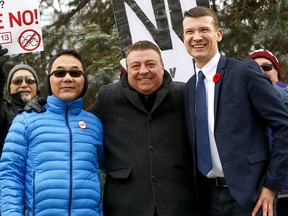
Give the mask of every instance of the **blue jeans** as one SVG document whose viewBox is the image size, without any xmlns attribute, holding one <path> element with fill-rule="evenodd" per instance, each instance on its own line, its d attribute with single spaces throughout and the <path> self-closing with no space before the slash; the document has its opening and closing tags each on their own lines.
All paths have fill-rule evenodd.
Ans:
<svg viewBox="0 0 288 216">
<path fill-rule="evenodd" d="M 241 207 L 232 196 L 229 191 L 230 190 L 226 187 L 211 187 L 210 192 L 210 215 L 213 216 L 251 216 L 253 209 L 248 210 Z M 262 210 L 261 207 L 257 214 L 257 216 L 262 216 Z M 275 214 L 276 212 L 276 208 L 274 212 Z"/>
</svg>

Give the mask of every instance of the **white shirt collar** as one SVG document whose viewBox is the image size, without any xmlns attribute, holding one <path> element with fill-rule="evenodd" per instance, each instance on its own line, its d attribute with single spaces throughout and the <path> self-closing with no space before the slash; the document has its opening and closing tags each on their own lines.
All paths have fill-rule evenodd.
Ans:
<svg viewBox="0 0 288 216">
<path fill-rule="evenodd" d="M 208 81 L 212 81 L 213 80 L 213 76 L 215 75 L 217 68 L 220 57 L 221 56 L 219 52 L 217 52 L 211 60 L 201 69 L 199 69 L 195 64 L 196 68 L 195 66 L 196 70 L 196 74 L 198 78 L 198 72 L 201 70 L 205 76 L 205 77 Z"/>
</svg>

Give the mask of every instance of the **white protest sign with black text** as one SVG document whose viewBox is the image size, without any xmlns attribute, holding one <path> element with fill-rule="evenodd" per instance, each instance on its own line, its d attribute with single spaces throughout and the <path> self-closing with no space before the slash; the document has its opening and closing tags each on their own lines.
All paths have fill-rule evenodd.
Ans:
<svg viewBox="0 0 288 216">
<path fill-rule="evenodd" d="M 9 50 L 8 54 L 15 54 L 26 53 L 30 52 L 43 51 L 42 28 L 41 30 L 39 7 L 39 0 L 0 0 L 0 42 L 3 47 Z"/>
<path fill-rule="evenodd" d="M 183 33 L 182 28 L 183 12 L 197 5 L 200 5 L 209 7 L 209 0 L 112 0 L 117 27 L 119 33 L 121 48 L 124 54 L 130 45 L 140 40 L 148 40 L 155 43 L 161 50 L 165 68 L 170 74 L 173 80 L 186 82 L 194 73 L 192 58 L 187 52 L 182 40 Z"/>
</svg>

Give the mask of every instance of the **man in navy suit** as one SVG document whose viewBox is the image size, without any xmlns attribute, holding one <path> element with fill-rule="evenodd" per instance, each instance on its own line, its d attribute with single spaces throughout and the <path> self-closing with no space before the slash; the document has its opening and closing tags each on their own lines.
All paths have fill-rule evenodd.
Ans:
<svg viewBox="0 0 288 216">
<path fill-rule="evenodd" d="M 200 211 L 206 209 L 200 213 L 212 215 L 253 215 L 260 214 L 272 216 L 275 206 L 275 195 L 282 187 L 288 168 L 288 114 L 287 109 L 268 78 L 263 74 L 255 61 L 247 60 L 239 60 L 223 57 L 218 50 L 218 43 L 222 40 L 223 32 L 219 27 L 219 23 L 216 14 L 208 8 L 197 6 L 185 12 L 183 22 L 183 39 L 188 52 L 193 58 L 195 62 L 195 73 L 185 85 L 185 108 L 188 132 L 193 154 L 195 172 Z M 197 162 L 199 156 L 198 151 L 203 150 L 196 142 L 200 136 L 196 137 L 196 129 L 199 124 L 195 117 L 196 97 L 196 90 L 199 72 L 204 74 L 204 85 L 206 89 L 206 105 L 208 128 L 207 133 L 210 150 L 209 156 L 212 161 L 211 168 L 207 173 L 203 174 L 199 172 L 201 164 Z M 274 140 L 270 149 L 267 127 L 272 128 Z"/>
</svg>

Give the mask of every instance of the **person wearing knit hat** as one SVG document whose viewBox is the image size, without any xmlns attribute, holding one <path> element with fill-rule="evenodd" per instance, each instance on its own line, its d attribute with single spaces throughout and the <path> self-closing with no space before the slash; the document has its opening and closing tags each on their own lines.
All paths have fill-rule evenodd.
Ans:
<svg viewBox="0 0 288 216">
<path fill-rule="evenodd" d="M 280 81 L 282 73 L 281 67 L 279 61 L 273 53 L 268 50 L 263 49 L 259 49 L 249 54 L 248 59 L 254 59 L 259 65 L 263 72 L 272 82 L 274 84 Z"/>
<path fill-rule="evenodd" d="M 6 49 L 2 49 L 2 46 L 0 44 L 0 129 L 1 127 L 0 136 L 0 155 L 1 157 L 4 141 L 14 118 L 18 113 L 18 111 L 22 110 L 30 100 L 36 97 L 39 93 L 39 82 L 38 77 L 34 69 L 28 65 L 24 64 L 19 64 L 13 67 L 8 74 L 7 79 L 3 70 L 4 64 L 9 60 L 10 56 L 5 54 L 9 51 Z M 4 96 L 5 80 L 6 82 L 6 89 L 11 98 L 10 102 L 4 99 Z"/>
<path fill-rule="evenodd" d="M 288 106 L 288 84 L 284 83 L 280 81 L 282 74 L 282 70 L 279 61 L 276 57 L 271 51 L 264 49 L 259 49 L 249 54 L 248 59 L 252 59 L 256 61 L 262 70 L 265 75 L 270 79 L 274 87 L 280 95 L 285 104 Z"/>
<path fill-rule="evenodd" d="M 281 82 L 280 81 L 282 73 L 281 67 L 279 62 L 275 55 L 271 52 L 269 50 L 261 49 L 253 52 L 247 57 L 250 59 L 254 59 L 259 65 L 263 72 L 271 81 L 274 87 L 280 95 L 281 98 L 287 107 L 288 107 L 288 84 Z M 288 173 L 287 176 L 283 186 L 283 190 L 278 194 L 277 209 L 277 215 L 288 215 L 288 205 L 287 207 L 288 199 Z M 272 142 L 273 136 L 271 132 L 270 133 L 270 142 Z"/>
<path fill-rule="evenodd" d="M 288 84 L 284 83 L 280 81 L 282 74 L 282 70 L 279 61 L 276 57 L 271 51 L 264 49 L 258 49 L 260 50 L 253 51 L 248 57 L 248 59 L 252 59 L 256 61 L 262 70 L 265 75 L 270 79 L 275 88 L 278 92 L 280 94 L 281 98 L 285 103 L 288 107 Z"/>
<path fill-rule="evenodd" d="M 35 70 L 28 65 L 24 64 L 18 64 L 11 69 L 8 75 L 7 82 L 7 88 L 8 92 L 10 95 L 20 93 L 22 101 L 23 100 L 25 104 L 26 103 L 36 96 L 39 92 L 38 90 L 39 80 Z"/>
</svg>

